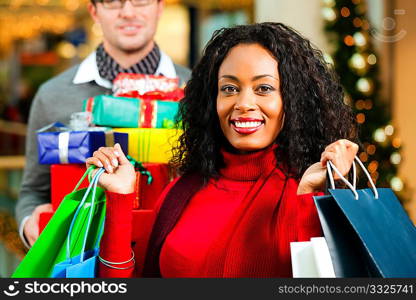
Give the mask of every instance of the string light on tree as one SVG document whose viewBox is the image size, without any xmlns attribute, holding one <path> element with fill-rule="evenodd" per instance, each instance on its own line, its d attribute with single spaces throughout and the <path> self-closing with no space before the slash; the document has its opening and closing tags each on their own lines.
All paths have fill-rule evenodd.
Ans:
<svg viewBox="0 0 416 300">
<path fill-rule="evenodd" d="M 360 153 L 359 157 L 362 162 L 367 162 L 368 158 L 368 157 L 367 153 L 363 152 L 361 153 Z"/>
<path fill-rule="evenodd" d="M 349 47 L 354 46 L 354 39 L 351 35 L 347 35 L 344 37 L 344 41 L 345 45 L 349 46 L 351 46 Z"/>
<path fill-rule="evenodd" d="M 393 153 L 392 153 L 390 157 L 390 161 L 391 163 L 396 165 L 400 164 L 401 160 L 401 156 L 400 153 L 396 152 L 395 152 Z"/>
<path fill-rule="evenodd" d="M 344 96 L 344 100 L 343 98 L 344 103 L 351 106 L 352 105 L 353 105 L 352 99 L 350 95 L 346 92 Z"/>
<path fill-rule="evenodd" d="M 373 106 L 373 103 L 371 99 L 368 99 L 364 101 L 364 108 L 367 110 L 371 110 Z"/>
<path fill-rule="evenodd" d="M 360 53 L 356 53 L 350 58 L 349 63 L 351 68 L 359 75 L 364 75 L 367 73 L 369 66 L 369 65 L 365 56 L 366 55 L 364 55 Z"/>
<path fill-rule="evenodd" d="M 392 143 L 393 147 L 397 149 L 401 147 L 401 139 L 399 137 L 395 137 L 392 141 Z"/>
<path fill-rule="evenodd" d="M 403 182 L 399 177 L 395 176 L 396 177 L 393 177 L 390 181 L 391 188 L 395 191 L 399 192 L 400 191 L 402 190 L 404 186 Z"/>
<path fill-rule="evenodd" d="M 386 135 L 388 136 L 392 136 L 394 132 L 394 127 L 391 125 L 387 125 L 384 130 Z"/>
<path fill-rule="evenodd" d="M 378 162 L 374 160 L 369 163 L 367 168 L 370 173 L 372 173 L 376 172 L 376 171 L 378 167 Z"/>
<path fill-rule="evenodd" d="M 367 78 L 361 78 L 356 82 L 356 86 L 357 90 L 364 94 L 369 94 L 372 92 L 373 88 L 373 82 L 371 79 Z"/>
<path fill-rule="evenodd" d="M 365 47 L 367 44 L 367 39 L 365 35 L 362 32 L 358 31 L 353 36 L 355 44 L 356 45 L 359 47 Z"/>
<path fill-rule="evenodd" d="M 337 19 L 337 15 L 334 9 L 330 7 L 324 7 L 322 10 L 322 15 L 325 20 L 331 22 Z"/>
<path fill-rule="evenodd" d="M 359 53 L 355 53 L 352 57 L 351 56 L 350 63 L 353 68 L 360 69 L 364 69 L 366 66 L 366 60 L 363 55 Z"/>
<path fill-rule="evenodd" d="M 355 19 L 354 17 L 353 24 L 356 28 L 358 28 L 362 26 L 362 20 L 360 18 L 356 17 Z"/>
<path fill-rule="evenodd" d="M 329 7 L 334 7 L 336 4 L 335 0 L 323 0 L 323 2 L 324 6 Z"/>
<path fill-rule="evenodd" d="M 378 142 L 378 143 L 382 143 L 386 141 L 386 136 L 385 131 L 381 128 L 380 128 L 375 131 L 373 136 L 374 140 Z"/>
<path fill-rule="evenodd" d="M 375 145 L 371 144 L 367 146 L 366 150 L 369 155 L 374 155 L 376 151 L 376 149 Z"/>
<path fill-rule="evenodd" d="M 345 18 L 349 17 L 351 13 L 349 9 L 347 8 L 349 7 L 345 7 L 345 6 L 341 8 L 341 16 Z"/>
<path fill-rule="evenodd" d="M 371 65 L 375 65 L 377 63 L 377 59 L 375 55 L 374 54 L 370 54 L 367 58 L 367 62 Z"/>
<path fill-rule="evenodd" d="M 356 115 L 356 119 L 359 124 L 360 124 L 364 123 L 366 118 L 365 119 L 365 114 L 363 113 L 359 113 Z"/>
</svg>

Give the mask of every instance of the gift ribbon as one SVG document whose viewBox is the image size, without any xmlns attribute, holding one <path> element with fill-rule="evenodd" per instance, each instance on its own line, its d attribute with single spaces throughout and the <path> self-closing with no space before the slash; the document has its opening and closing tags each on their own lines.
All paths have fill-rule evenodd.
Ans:
<svg viewBox="0 0 416 300">
<path fill-rule="evenodd" d="M 138 135 L 139 139 L 138 137 L 139 160 L 145 162 L 149 162 L 150 151 L 151 145 L 151 138 L 152 130 L 139 130 Z"/>
<path fill-rule="evenodd" d="M 93 114 L 93 108 L 95 99 L 94 97 L 90 97 L 90 99 L 89 97 L 86 104 L 86 108 L 85 110 L 86 112 L 90 112 L 89 116 L 88 117 L 88 121 L 91 125 L 92 121 Z"/>
<path fill-rule="evenodd" d="M 157 101 L 144 100 L 140 99 L 140 116 L 138 126 L 140 128 L 155 128 L 157 123 Z"/>
<path fill-rule="evenodd" d="M 183 88 L 178 88 L 176 89 L 168 92 L 158 91 L 150 91 L 143 94 L 141 94 L 137 91 L 135 90 L 120 94 L 116 95 L 119 97 L 135 98 L 142 99 L 157 101 L 164 101 L 177 102 L 181 100 L 184 96 L 184 93 Z"/>
<path fill-rule="evenodd" d="M 65 164 L 69 163 L 68 156 L 69 158 L 69 144 L 70 132 L 60 132 L 58 136 L 58 141 L 59 159 L 60 163 Z M 105 132 L 105 145 L 108 147 L 112 147 L 115 145 L 114 130 L 110 130 Z"/>
<path fill-rule="evenodd" d="M 60 132 L 58 136 L 58 141 L 59 159 L 60 163 L 65 164 L 69 163 L 68 162 L 69 142 L 69 140 L 70 132 Z"/>
<path fill-rule="evenodd" d="M 108 147 L 113 147 L 115 144 L 114 131 L 112 130 L 110 130 L 105 132 L 105 145 Z"/>
<path fill-rule="evenodd" d="M 153 178 L 150 172 L 145 168 L 143 164 L 131 157 L 131 156 L 127 155 L 126 157 L 134 167 L 136 172 L 136 187 L 135 192 L 136 190 L 136 196 L 133 202 L 133 209 L 137 209 L 140 207 L 141 195 L 142 191 L 140 188 L 140 182 L 142 181 L 142 177 L 143 175 L 147 176 L 147 185 L 151 184 L 153 180 Z"/>
<path fill-rule="evenodd" d="M 140 190 L 140 180 L 141 174 L 140 172 L 136 172 L 136 196 L 133 202 L 133 209 L 139 209 L 140 203 L 140 194 L 139 196 Z"/>
</svg>

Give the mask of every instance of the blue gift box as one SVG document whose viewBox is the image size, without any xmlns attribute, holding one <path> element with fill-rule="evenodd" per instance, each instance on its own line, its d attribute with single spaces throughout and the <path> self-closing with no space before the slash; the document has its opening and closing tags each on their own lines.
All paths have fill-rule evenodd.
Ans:
<svg viewBox="0 0 416 300">
<path fill-rule="evenodd" d="M 92 130 L 78 131 L 67 131 L 65 127 L 60 124 L 53 124 L 46 129 L 39 130 L 37 134 L 38 144 L 38 155 L 40 164 L 54 164 L 77 163 L 85 163 L 86 159 L 92 156 L 94 152 L 100 147 L 113 146 L 113 143 L 119 143 L 124 153 L 127 155 L 128 147 L 128 134 L 124 133 L 114 132 L 110 130 L 97 130 L 96 128 L 92 128 Z"/>
</svg>

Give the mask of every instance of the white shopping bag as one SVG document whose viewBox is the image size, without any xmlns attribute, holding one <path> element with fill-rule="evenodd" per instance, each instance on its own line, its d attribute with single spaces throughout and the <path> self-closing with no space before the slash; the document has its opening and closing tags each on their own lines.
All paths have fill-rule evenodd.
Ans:
<svg viewBox="0 0 416 300">
<path fill-rule="evenodd" d="M 290 242 L 292 268 L 293 278 L 336 278 L 329 251 L 326 241 L 324 237 L 313 237 L 310 241 L 302 242 Z"/>
</svg>

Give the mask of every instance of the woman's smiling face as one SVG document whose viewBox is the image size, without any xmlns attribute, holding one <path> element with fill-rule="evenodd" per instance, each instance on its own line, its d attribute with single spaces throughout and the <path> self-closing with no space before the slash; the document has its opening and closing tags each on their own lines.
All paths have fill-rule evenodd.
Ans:
<svg viewBox="0 0 416 300">
<path fill-rule="evenodd" d="M 225 137 L 232 146 L 240 152 L 253 151 L 265 148 L 273 143 L 281 130 L 284 115 L 283 106 L 280 90 L 280 83 L 278 69 L 278 63 L 268 50 L 258 44 L 239 44 L 231 49 L 220 66 L 218 76 L 218 92 L 216 106 L 221 128 Z"/>
</svg>

